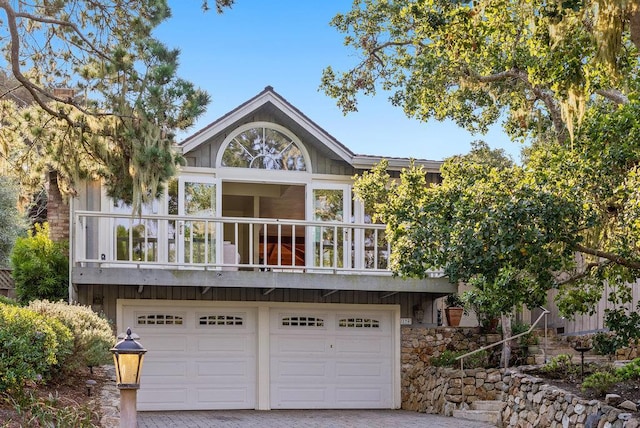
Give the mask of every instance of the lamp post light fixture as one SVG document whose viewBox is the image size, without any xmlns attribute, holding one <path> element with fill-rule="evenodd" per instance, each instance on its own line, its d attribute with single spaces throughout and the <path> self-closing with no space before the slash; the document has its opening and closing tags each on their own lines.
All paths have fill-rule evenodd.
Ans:
<svg viewBox="0 0 640 428">
<path fill-rule="evenodd" d="M 120 390 L 120 428 L 137 428 L 137 411 L 136 406 L 137 394 L 137 390 L 140 386 L 140 378 L 143 360 L 146 349 L 138 342 L 131 337 L 132 331 L 128 328 L 124 339 L 118 342 L 111 350 L 113 354 L 116 373 L 116 382 L 117 386 Z"/>
</svg>

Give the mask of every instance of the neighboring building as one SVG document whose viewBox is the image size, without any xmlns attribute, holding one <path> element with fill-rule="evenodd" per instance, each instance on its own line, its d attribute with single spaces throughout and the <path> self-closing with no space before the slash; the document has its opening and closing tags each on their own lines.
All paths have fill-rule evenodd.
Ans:
<svg viewBox="0 0 640 428">
<path fill-rule="evenodd" d="M 16 298 L 15 287 L 13 279 L 11 273 L 11 269 L 0 269 L 0 295 L 11 298 Z"/>
<path fill-rule="evenodd" d="M 352 195 L 353 176 L 370 168 L 382 158 L 354 154 L 268 86 L 264 91 L 185 140 L 181 146 L 187 165 L 169 185 L 164 198 L 144 208 L 142 216 L 132 216 L 130 207 L 109 199 L 96 183 L 88 183 L 71 202 L 71 300 L 90 305 L 114 320 L 119 333 L 130 326 L 148 350 L 138 400 L 139 410 L 205 409 L 394 408 L 401 407 L 401 323 L 437 324 L 434 299 L 458 290 L 437 272 L 425 280 L 394 278 L 386 266 L 390 253 L 383 225 L 370 223 L 370 214 Z M 441 162 L 417 160 L 426 168 L 428 181 L 438 182 Z M 389 159 L 391 175 L 398 176 L 400 169 L 409 165 L 409 159 Z M 414 311 L 425 319 L 414 319 Z"/>
</svg>

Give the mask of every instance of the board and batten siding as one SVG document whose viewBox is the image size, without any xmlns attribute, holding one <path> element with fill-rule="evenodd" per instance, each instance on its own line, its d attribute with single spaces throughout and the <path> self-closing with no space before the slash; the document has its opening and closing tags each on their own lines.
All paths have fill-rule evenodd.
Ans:
<svg viewBox="0 0 640 428">
<path fill-rule="evenodd" d="M 576 315 L 574 319 L 570 320 L 562 317 L 559 312 L 557 305 L 555 305 L 554 300 L 558 293 L 558 290 L 551 290 L 548 294 L 549 309 L 551 313 L 549 316 L 549 327 L 556 329 L 563 329 L 564 334 L 584 334 L 591 333 L 605 329 L 604 323 L 605 311 L 608 308 L 614 308 L 613 304 L 606 299 L 612 291 L 612 287 L 606 284 L 603 292 L 603 296 L 598 303 L 594 315 Z M 640 300 L 640 278 L 632 286 L 633 301 L 629 307 L 635 310 Z"/>
<path fill-rule="evenodd" d="M 425 310 L 424 323 L 431 324 L 436 322 L 437 315 L 431 312 L 433 298 L 426 293 L 398 293 L 390 295 L 384 292 L 353 291 L 349 290 L 341 291 L 323 297 L 324 292 L 320 290 L 292 289 L 276 289 L 265 295 L 265 288 L 211 288 L 203 294 L 201 287 L 157 286 L 144 286 L 142 293 L 138 293 L 138 287 L 134 286 L 110 285 L 80 285 L 78 289 L 78 300 L 80 304 L 92 306 L 94 310 L 104 313 L 108 319 L 115 321 L 116 317 L 116 299 L 192 300 L 203 301 L 248 301 L 314 303 L 367 304 L 399 304 L 401 308 L 401 317 L 412 318 L 414 307 L 421 304 Z M 125 326 L 117 326 L 121 331 Z"/>
</svg>

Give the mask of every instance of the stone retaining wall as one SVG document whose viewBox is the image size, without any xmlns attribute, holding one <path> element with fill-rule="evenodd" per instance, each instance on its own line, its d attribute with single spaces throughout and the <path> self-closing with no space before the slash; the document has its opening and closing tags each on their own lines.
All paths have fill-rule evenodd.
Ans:
<svg viewBox="0 0 640 428">
<path fill-rule="evenodd" d="M 438 368 L 419 363 L 405 374 L 407 385 L 407 399 L 403 401 L 403 409 L 451 416 L 456 409 L 466 409 L 476 400 L 497 400 L 508 403 L 501 416 L 505 426 L 511 427 L 592 428 L 638 428 L 640 424 L 638 415 L 605 404 L 597 400 L 586 400 L 558 388 L 545 384 L 542 379 L 536 378 L 508 369 L 477 369 L 459 370 L 448 368 Z"/>
</svg>

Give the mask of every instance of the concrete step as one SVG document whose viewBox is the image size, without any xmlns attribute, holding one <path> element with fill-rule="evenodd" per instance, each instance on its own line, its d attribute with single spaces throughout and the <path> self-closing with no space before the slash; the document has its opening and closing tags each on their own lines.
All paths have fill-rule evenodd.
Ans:
<svg viewBox="0 0 640 428">
<path fill-rule="evenodd" d="M 471 420 L 480 422 L 484 422 L 492 424 L 498 427 L 502 427 L 501 418 L 501 413 L 497 411 L 485 410 L 476 410 L 469 409 L 465 410 L 454 410 L 453 415 L 454 418 L 459 419 Z"/>
<path fill-rule="evenodd" d="M 471 409 L 476 410 L 482 410 L 497 411 L 502 412 L 506 406 L 505 402 L 494 400 L 480 400 L 474 401 L 471 405 Z"/>
</svg>

